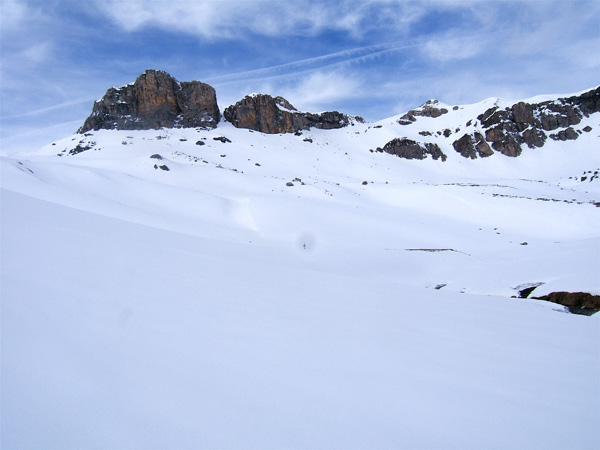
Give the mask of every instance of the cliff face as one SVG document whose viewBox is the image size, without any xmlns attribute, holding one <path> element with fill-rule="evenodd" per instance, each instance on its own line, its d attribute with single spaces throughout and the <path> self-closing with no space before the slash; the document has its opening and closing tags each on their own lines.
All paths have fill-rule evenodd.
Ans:
<svg viewBox="0 0 600 450">
<path fill-rule="evenodd" d="M 289 133 L 308 129 L 312 127 L 324 129 L 342 128 L 348 125 L 352 119 L 348 116 L 336 111 L 331 111 L 318 114 L 300 112 L 282 97 L 273 97 L 264 93 L 251 96 L 247 96 L 224 110 L 224 118 L 236 127 L 250 129 L 270 134 Z M 362 121 L 361 117 L 354 120 Z"/>
<path fill-rule="evenodd" d="M 218 107 L 214 88 L 198 81 L 180 82 L 165 72 L 152 70 L 148 70 L 138 77 L 134 83 L 117 88 L 110 88 L 102 98 L 94 103 L 92 114 L 88 117 L 78 132 L 82 133 L 90 130 L 107 129 L 135 130 L 154 129 L 162 127 L 192 127 L 215 128 L 220 119 L 220 112 Z"/>
</svg>

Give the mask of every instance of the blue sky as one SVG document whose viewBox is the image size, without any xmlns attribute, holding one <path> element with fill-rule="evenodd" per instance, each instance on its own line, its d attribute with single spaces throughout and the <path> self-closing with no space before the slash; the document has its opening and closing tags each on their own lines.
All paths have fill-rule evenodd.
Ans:
<svg viewBox="0 0 600 450">
<path fill-rule="evenodd" d="M 214 85 L 221 109 L 253 92 L 284 96 L 297 108 L 314 112 L 335 109 L 376 121 L 403 112 L 434 97 L 450 104 L 474 103 L 489 97 L 519 99 L 541 94 L 577 92 L 600 84 L 600 1 L 522 1 L 266 0 L 159 1 L 155 0 L 0 0 L 1 33 L 0 128 L 4 153 L 23 145 L 38 146 L 73 133 L 90 113 L 94 99 L 100 98 L 109 87 L 130 83 L 148 68 L 165 70 L 181 81 L 198 80 Z"/>
</svg>

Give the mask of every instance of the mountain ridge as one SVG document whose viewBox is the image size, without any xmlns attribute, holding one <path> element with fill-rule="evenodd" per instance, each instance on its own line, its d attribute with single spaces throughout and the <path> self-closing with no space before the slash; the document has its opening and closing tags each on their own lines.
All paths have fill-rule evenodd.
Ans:
<svg viewBox="0 0 600 450">
<path fill-rule="evenodd" d="M 376 145 L 374 151 L 393 154 L 401 158 L 421 160 L 430 157 L 445 162 L 449 154 L 456 153 L 467 159 L 486 158 L 498 153 L 511 157 L 520 156 L 524 150 L 543 147 L 548 139 L 559 141 L 574 141 L 581 135 L 592 131 L 594 126 L 587 124 L 578 127 L 582 121 L 600 112 L 600 86 L 568 96 L 541 95 L 512 103 L 498 98 L 491 98 L 472 105 L 450 106 L 436 100 L 429 100 L 420 106 L 399 116 L 395 122 L 408 129 L 394 131 L 395 135 L 387 141 Z M 218 105 L 214 88 L 200 81 L 180 82 L 164 71 L 148 70 L 133 83 L 117 88 L 110 88 L 102 99 L 95 102 L 92 112 L 77 133 L 81 134 L 102 129 L 132 130 L 171 128 L 217 129 L 222 118 L 236 127 L 269 134 L 298 133 L 314 128 L 339 129 L 365 123 L 361 116 L 352 116 L 336 111 L 318 113 L 300 112 L 286 99 L 265 94 L 248 95 L 236 103 L 225 108 L 222 116 Z M 84 146 L 79 146 L 71 155 L 88 149 Z M 485 109 L 473 109 L 474 105 L 487 105 Z M 459 113 L 466 108 L 472 111 L 467 115 Z M 418 129 L 418 134 L 405 132 L 411 129 Z M 380 126 L 390 119 L 376 122 Z M 448 127 L 447 119 L 454 124 Z"/>
</svg>

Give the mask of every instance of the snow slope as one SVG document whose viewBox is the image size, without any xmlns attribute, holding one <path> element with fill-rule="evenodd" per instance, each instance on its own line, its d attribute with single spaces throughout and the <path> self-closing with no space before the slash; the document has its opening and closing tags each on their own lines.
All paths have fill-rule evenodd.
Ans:
<svg viewBox="0 0 600 450">
<path fill-rule="evenodd" d="M 31 154 L 2 157 L 2 448 L 599 448 L 600 318 L 566 314 L 561 306 L 535 300 L 510 298 L 523 286 L 538 282 L 537 295 L 560 290 L 600 292 L 599 180 L 580 179 L 600 167 L 597 151 L 599 119 L 591 117 L 580 123 L 594 129 L 572 142 L 550 142 L 515 159 L 498 154 L 486 159 L 466 160 L 449 148 L 443 137 L 434 137 L 448 156 L 448 161 L 409 161 L 385 154 L 368 152 L 395 137 L 422 138 L 418 131 L 464 126 L 465 118 L 495 99 L 402 127 L 392 118 L 376 124 L 358 124 L 339 130 L 309 130 L 300 135 L 264 135 L 221 123 L 216 130 L 101 131 L 68 137 Z M 77 144 L 91 149 L 68 157 Z M 212 139 L 224 135 L 231 143 Z"/>
</svg>

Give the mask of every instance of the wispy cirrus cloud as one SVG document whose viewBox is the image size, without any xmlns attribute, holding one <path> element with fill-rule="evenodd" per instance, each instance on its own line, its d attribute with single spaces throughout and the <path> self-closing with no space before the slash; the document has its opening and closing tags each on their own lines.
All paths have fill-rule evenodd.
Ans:
<svg viewBox="0 0 600 450">
<path fill-rule="evenodd" d="M 440 36 L 437 36 L 428 40 L 423 45 L 423 51 L 426 56 L 434 61 L 442 62 L 464 60 L 470 59 L 478 55 L 483 52 L 486 46 L 483 40 L 485 36 L 481 34 L 473 35 L 458 35 L 454 32 Z"/>
<path fill-rule="evenodd" d="M 258 78 L 263 79 L 289 76 L 289 74 L 298 74 L 328 68 L 347 66 L 353 63 L 363 62 L 386 53 L 390 53 L 421 45 L 420 43 L 384 43 L 347 49 L 345 50 L 293 61 L 282 64 L 239 72 L 225 74 L 208 78 L 208 81 L 219 84 L 224 84 L 230 82 L 235 82 L 241 79 L 245 80 Z"/>
<path fill-rule="evenodd" d="M 290 100 L 297 108 L 307 111 L 321 111 L 331 109 L 341 109 L 335 105 L 341 102 L 347 102 L 348 100 L 357 96 L 360 88 L 365 82 L 360 76 L 345 72 L 339 71 L 315 71 L 304 77 L 299 78 L 293 83 L 286 83 L 279 86 L 266 84 L 264 88 L 278 92 L 285 98 Z"/>
</svg>

